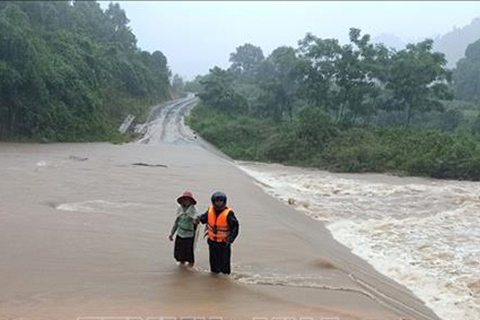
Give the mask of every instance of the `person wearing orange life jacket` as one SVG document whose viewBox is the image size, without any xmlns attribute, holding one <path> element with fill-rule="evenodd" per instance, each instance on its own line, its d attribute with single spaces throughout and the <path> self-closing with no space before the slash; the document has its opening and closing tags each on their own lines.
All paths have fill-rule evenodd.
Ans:
<svg viewBox="0 0 480 320">
<path fill-rule="evenodd" d="M 231 260 L 231 245 L 235 240 L 239 232 L 239 223 L 235 216 L 234 212 L 227 205 L 227 198 L 224 192 L 215 192 L 211 198 L 212 205 L 209 207 L 208 211 L 201 215 L 196 219 L 196 223 L 207 224 L 207 230 L 209 250 L 209 259 L 211 272 L 217 274 L 219 273 L 230 274 L 231 270 L 230 262 Z"/>
</svg>

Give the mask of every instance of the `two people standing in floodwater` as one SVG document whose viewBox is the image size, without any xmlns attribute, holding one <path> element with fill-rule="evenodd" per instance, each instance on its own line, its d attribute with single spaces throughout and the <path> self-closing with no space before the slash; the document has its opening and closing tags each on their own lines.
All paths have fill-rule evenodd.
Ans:
<svg viewBox="0 0 480 320">
<path fill-rule="evenodd" d="M 176 200 L 180 205 L 177 212 L 177 216 L 169 238 L 173 241 L 174 234 L 177 233 L 175 241 L 174 258 L 182 264 L 194 265 L 194 250 L 198 225 L 199 223 L 206 224 L 206 228 L 208 239 L 210 268 L 211 272 L 217 274 L 219 273 L 230 274 L 231 270 L 231 246 L 238 235 L 239 231 L 239 223 L 235 216 L 234 211 L 227 206 L 227 197 L 225 193 L 221 192 L 215 192 L 211 197 L 211 204 L 209 208 L 205 213 L 198 215 L 195 206 L 197 202 L 193 197 L 191 192 L 186 191 Z"/>
</svg>

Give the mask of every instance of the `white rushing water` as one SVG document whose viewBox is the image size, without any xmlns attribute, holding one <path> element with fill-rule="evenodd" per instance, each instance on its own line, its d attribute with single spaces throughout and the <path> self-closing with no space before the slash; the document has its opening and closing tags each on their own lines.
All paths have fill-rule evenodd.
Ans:
<svg viewBox="0 0 480 320">
<path fill-rule="evenodd" d="M 238 162 L 239 167 L 259 181 L 267 192 L 316 219 L 324 222 L 335 238 L 371 264 L 380 272 L 409 288 L 444 320 L 480 320 L 480 183 L 413 178 L 404 178 L 375 174 L 336 174 L 317 170 L 247 162 Z"/>
</svg>

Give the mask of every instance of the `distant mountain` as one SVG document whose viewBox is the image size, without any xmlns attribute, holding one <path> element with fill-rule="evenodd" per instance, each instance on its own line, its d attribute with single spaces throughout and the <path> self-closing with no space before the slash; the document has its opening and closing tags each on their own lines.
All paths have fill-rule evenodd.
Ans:
<svg viewBox="0 0 480 320">
<path fill-rule="evenodd" d="M 458 60 L 464 57 L 465 50 L 468 45 L 480 39 L 480 18 L 476 18 L 468 25 L 464 27 L 460 28 L 455 28 L 450 32 L 442 36 L 435 38 L 434 49 L 445 54 L 448 62 L 448 67 L 454 68 Z"/>
<path fill-rule="evenodd" d="M 396 35 L 388 33 L 383 33 L 373 38 L 372 41 L 374 43 L 383 43 L 386 47 L 393 48 L 399 50 L 404 48 L 406 44 L 403 40 L 396 36 Z"/>
</svg>

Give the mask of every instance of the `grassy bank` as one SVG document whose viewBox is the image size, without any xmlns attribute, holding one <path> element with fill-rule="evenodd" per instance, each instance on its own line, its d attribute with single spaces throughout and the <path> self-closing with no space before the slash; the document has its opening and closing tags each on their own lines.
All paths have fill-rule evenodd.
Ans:
<svg viewBox="0 0 480 320">
<path fill-rule="evenodd" d="M 467 134 L 442 132 L 437 130 L 428 130 L 401 128 L 382 129 L 365 126 L 340 126 L 332 121 L 329 116 L 313 108 L 304 109 L 294 121 L 278 123 L 266 119 L 244 115 L 229 115 L 203 104 L 193 110 L 188 120 L 190 126 L 204 138 L 235 159 L 268 162 L 274 162 L 291 165 L 314 167 L 337 172 L 389 172 L 401 175 L 427 176 L 437 178 L 471 180 L 480 180 L 480 142 L 474 137 Z"/>
</svg>

